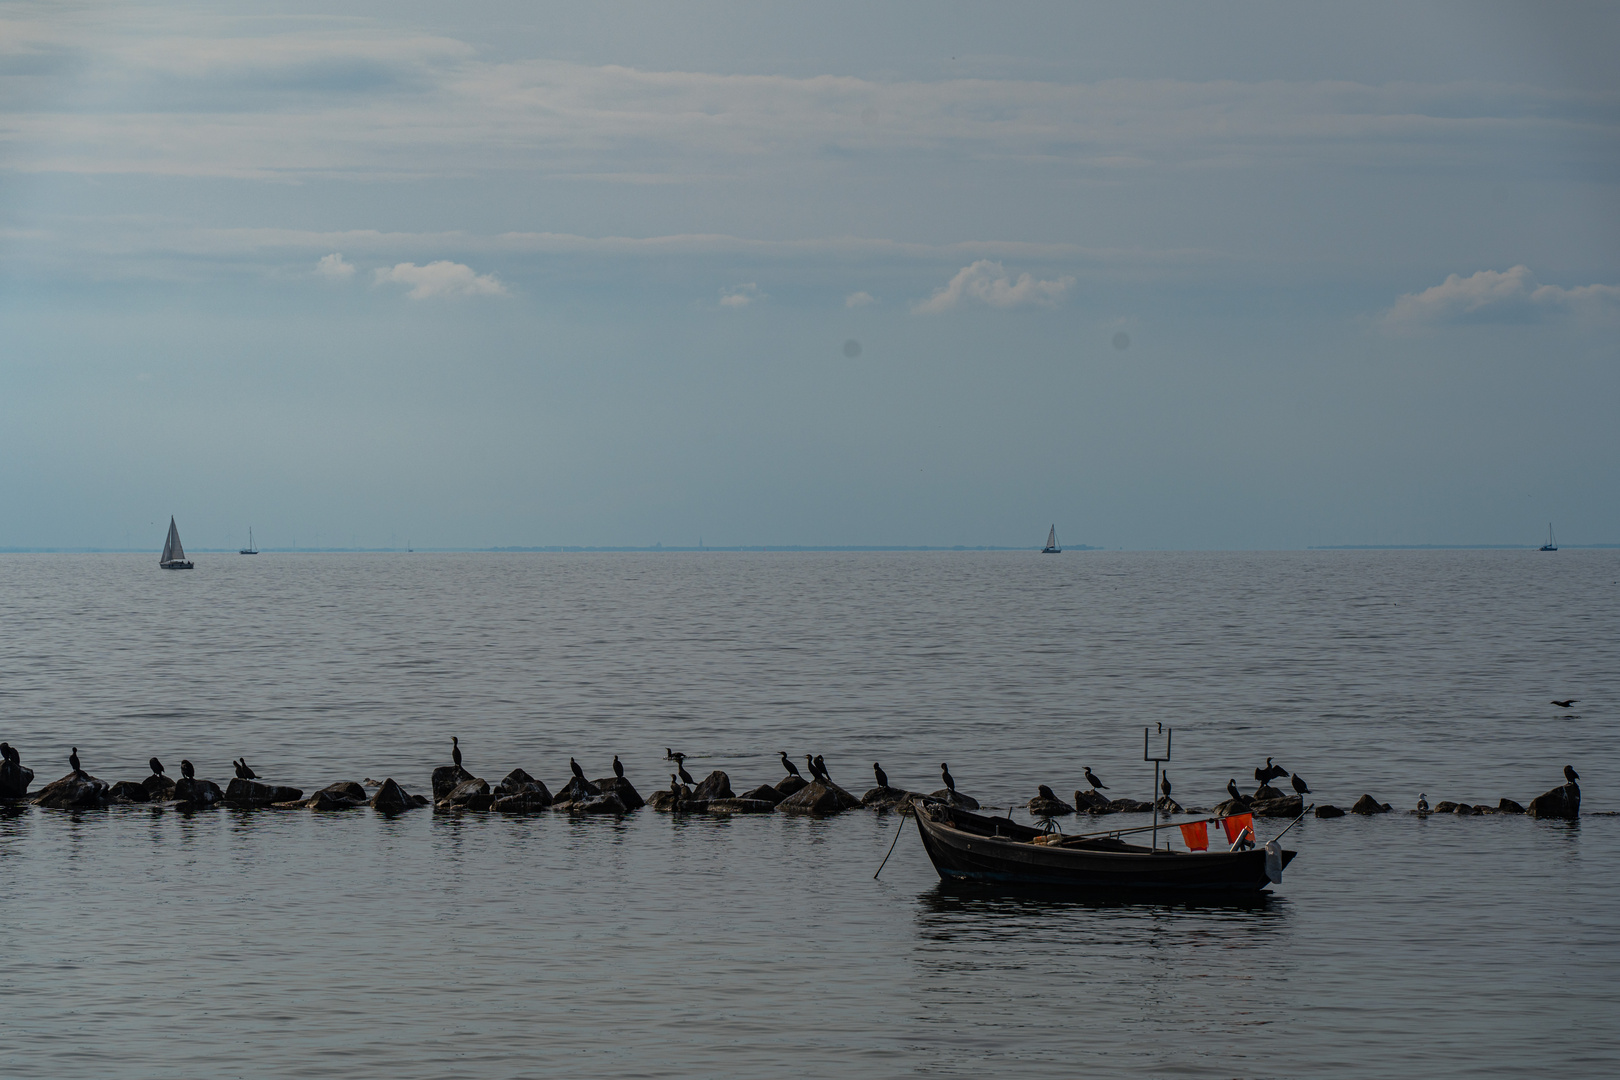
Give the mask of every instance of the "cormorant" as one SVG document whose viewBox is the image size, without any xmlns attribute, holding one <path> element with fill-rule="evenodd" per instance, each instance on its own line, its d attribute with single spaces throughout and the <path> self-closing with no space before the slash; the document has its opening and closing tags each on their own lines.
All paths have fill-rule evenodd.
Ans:
<svg viewBox="0 0 1620 1080">
<path fill-rule="evenodd" d="M 0 742 L 0 760 L 9 761 L 15 764 L 20 764 L 20 753 L 8 743 L 4 742 Z"/>
<path fill-rule="evenodd" d="M 943 781 L 949 791 L 954 793 L 956 789 L 954 779 L 948 769 L 948 763 L 942 762 L 941 767 Z"/>
<path fill-rule="evenodd" d="M 1231 799 L 1242 802 L 1243 798 L 1235 783 L 1235 778 L 1231 778 L 1227 786 L 1227 791 Z"/>
<path fill-rule="evenodd" d="M 1038 785 L 1038 794 L 1041 798 L 1055 802 L 1059 801 L 1053 791 L 1046 784 Z"/>
<path fill-rule="evenodd" d="M 187 779 L 193 779 L 195 775 L 194 765 L 187 759 L 182 759 L 181 764 L 181 769 L 183 777 Z"/>
<path fill-rule="evenodd" d="M 1565 765 L 1563 771 L 1567 782 L 1573 784 L 1580 778 L 1570 765 Z"/>
<path fill-rule="evenodd" d="M 677 762 L 678 774 L 680 779 L 684 784 L 693 785 L 695 782 L 692 777 L 684 768 L 684 764 Z"/>
<path fill-rule="evenodd" d="M 817 767 L 815 759 L 812 755 L 806 754 L 807 767 L 811 773 L 812 780 L 817 781 L 821 780 L 821 774 Z"/>
<path fill-rule="evenodd" d="M 1093 774 L 1088 766 L 1083 770 L 1084 778 L 1093 790 L 1107 790 L 1106 786 Z"/>
<path fill-rule="evenodd" d="M 452 760 L 455 767 L 460 768 L 462 764 L 462 754 L 459 748 L 459 739 L 453 735 L 452 740 Z"/>
<path fill-rule="evenodd" d="M 245 779 L 242 762 L 236 759 L 232 759 L 233 771 L 235 776 L 240 779 Z"/>
<path fill-rule="evenodd" d="M 164 767 L 159 759 L 155 757 L 149 758 L 149 768 L 154 775 L 161 776 L 164 774 Z"/>
<path fill-rule="evenodd" d="M 1417 813 L 1425 813 L 1429 812 L 1430 808 L 1426 798 L 1426 794 L 1420 793 L 1419 799 L 1416 807 Z"/>
<path fill-rule="evenodd" d="M 671 785 L 670 790 L 672 794 L 679 796 L 683 792 L 676 774 L 671 774 Z"/>
<path fill-rule="evenodd" d="M 1303 795 L 1311 792 L 1306 783 L 1296 772 L 1291 778 L 1291 783 L 1296 793 Z"/>
<path fill-rule="evenodd" d="M 79 757 L 75 746 L 70 751 L 69 762 L 72 770 L 75 774 L 81 771 L 81 765 Z"/>
<path fill-rule="evenodd" d="M 873 767 L 877 786 L 881 788 L 889 788 L 888 778 L 885 773 L 881 768 L 880 763 L 874 762 Z"/>
<path fill-rule="evenodd" d="M 588 783 L 580 765 L 571 756 L 570 761 L 570 766 L 572 774 L 583 783 Z"/>
<path fill-rule="evenodd" d="M 1573 706 L 1579 699 L 1565 699 L 1563 700 L 1554 700 L 1550 702 L 1556 706 L 1567 709 Z"/>
<path fill-rule="evenodd" d="M 1160 788 L 1163 798 L 1167 800 L 1171 800 L 1172 787 L 1167 771 L 1163 776 L 1161 781 Z"/>
<path fill-rule="evenodd" d="M 827 770 L 822 755 L 815 755 L 814 763 L 820 778 L 824 783 L 831 784 L 830 775 Z"/>
<path fill-rule="evenodd" d="M 666 747 L 666 760 L 674 761 L 679 765 L 683 763 L 686 758 L 685 753 L 675 752 L 668 747 Z"/>
<path fill-rule="evenodd" d="M 784 751 L 779 751 L 782 763 L 787 773 L 794 776 L 802 777 L 797 768 L 790 760 Z"/>
<path fill-rule="evenodd" d="M 257 775 L 246 762 L 244 755 L 240 760 L 242 770 L 241 774 L 244 779 L 251 780 L 257 780 Z"/>
<path fill-rule="evenodd" d="M 620 779 L 624 779 L 624 768 L 618 756 L 615 754 L 612 765 L 615 776 Z"/>
</svg>

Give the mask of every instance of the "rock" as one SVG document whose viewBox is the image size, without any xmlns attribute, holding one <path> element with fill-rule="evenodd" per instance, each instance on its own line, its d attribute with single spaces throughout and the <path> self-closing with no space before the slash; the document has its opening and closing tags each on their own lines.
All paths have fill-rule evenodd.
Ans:
<svg viewBox="0 0 1620 1080">
<path fill-rule="evenodd" d="M 648 799 L 648 805 L 657 811 L 671 812 L 684 811 L 687 803 L 691 800 L 690 789 L 681 784 L 678 791 L 667 788 L 660 789 L 652 793 Z"/>
<path fill-rule="evenodd" d="M 1498 808 L 1498 812 L 1505 814 L 1524 814 L 1526 811 L 1525 807 L 1510 799 L 1504 797 L 1499 801 Z"/>
<path fill-rule="evenodd" d="M 537 788 L 545 791 L 549 798 L 550 793 L 543 782 L 533 777 L 521 768 L 515 768 L 494 787 L 493 792 L 497 797 L 534 792 Z"/>
<path fill-rule="evenodd" d="M 1214 816 L 1221 817 L 1228 817 L 1250 812 L 1252 807 L 1251 800 L 1245 799 L 1230 799 L 1217 804 L 1210 813 Z"/>
<path fill-rule="evenodd" d="M 798 775 L 789 774 L 775 785 L 777 791 L 785 797 L 795 794 L 807 786 L 808 782 Z"/>
<path fill-rule="evenodd" d="M 224 794 L 224 800 L 231 805 L 241 807 L 266 807 L 276 803 L 296 802 L 302 799 L 302 793 L 300 789 L 235 778 L 229 784 Z"/>
<path fill-rule="evenodd" d="M 1572 820 L 1578 818 L 1580 806 L 1580 788 L 1574 783 L 1569 783 L 1560 787 L 1554 788 L 1532 800 L 1527 811 L 1533 818 L 1540 819 L 1546 818 Z"/>
<path fill-rule="evenodd" d="M 475 777 L 458 765 L 435 767 L 431 777 L 432 798 L 435 803 L 442 801 L 456 786 Z"/>
<path fill-rule="evenodd" d="M 151 801 L 145 789 L 140 782 L 126 781 L 121 781 L 112 785 L 108 793 L 109 801 L 124 803 L 143 803 Z"/>
<path fill-rule="evenodd" d="M 1297 817 L 1304 812 L 1303 798 L 1299 794 L 1276 799 L 1257 801 L 1251 806 L 1251 811 L 1256 817 L 1279 818 L 1290 818 Z"/>
<path fill-rule="evenodd" d="M 929 797 L 945 803 L 954 808 L 973 810 L 980 809 L 980 804 L 973 798 L 964 794 L 946 789 L 940 789 L 932 793 Z"/>
<path fill-rule="evenodd" d="M 728 775 L 724 771 L 716 770 L 709 774 L 706 778 L 697 784 L 693 791 L 694 797 L 707 800 L 736 798 L 731 788 Z"/>
<path fill-rule="evenodd" d="M 45 786 L 33 799 L 34 805 L 59 809 L 80 809 L 99 808 L 106 805 L 110 785 L 80 770 L 77 770 Z"/>
<path fill-rule="evenodd" d="M 860 806 L 860 801 L 837 785 L 827 784 L 818 781 L 810 784 L 777 804 L 776 809 L 782 812 L 821 815 L 837 813 Z"/>
<path fill-rule="evenodd" d="M 429 802 L 424 796 L 409 794 L 391 778 L 387 778 L 370 801 L 370 805 L 373 809 L 386 814 L 396 814 L 425 805 Z"/>
<path fill-rule="evenodd" d="M 476 797 L 483 804 L 482 809 L 489 809 L 493 804 L 494 798 L 486 781 L 478 778 L 469 778 L 456 786 L 443 798 L 436 803 L 437 809 L 449 809 L 456 808 L 479 809 L 480 807 L 471 805 Z M 480 797 L 488 797 L 487 803 Z"/>
<path fill-rule="evenodd" d="M 1172 799 L 1166 796 L 1159 799 L 1156 804 L 1161 813 L 1171 814 L 1186 813 L 1187 811 Z"/>
<path fill-rule="evenodd" d="M 147 794 L 149 801 L 169 801 L 173 799 L 176 781 L 169 777 L 156 774 L 151 774 L 141 783 Z"/>
<path fill-rule="evenodd" d="M 1480 815 L 1495 814 L 1499 813 L 1497 808 L 1482 804 L 1475 804 L 1471 809 L 1475 815 Z"/>
<path fill-rule="evenodd" d="M 646 805 L 645 801 L 627 779 L 614 776 L 597 780 L 596 785 L 603 795 L 614 795 L 619 799 L 627 812 L 636 810 Z"/>
<path fill-rule="evenodd" d="M 889 809 L 907 802 L 911 794 L 905 790 L 887 786 L 885 787 L 875 787 L 867 791 L 861 798 L 861 804 L 872 809 Z"/>
<path fill-rule="evenodd" d="M 581 801 L 601 795 L 601 791 L 595 785 L 576 777 L 571 777 L 567 785 L 556 794 L 554 803 L 569 803 Z"/>
<path fill-rule="evenodd" d="M 216 806 L 224 802 L 224 792 L 215 784 L 209 780 L 183 777 L 174 784 L 172 796 L 184 809 L 200 809 Z"/>
<path fill-rule="evenodd" d="M 1027 806 L 1028 812 L 1037 819 L 1070 815 L 1075 812 L 1073 807 L 1059 800 L 1036 796 L 1028 801 Z"/>
<path fill-rule="evenodd" d="M 1250 798 L 1255 802 L 1279 799 L 1288 797 L 1287 793 L 1269 785 L 1260 785 Z"/>
<path fill-rule="evenodd" d="M 528 812 L 549 807 L 555 800 L 544 783 L 534 778 L 521 769 L 514 769 L 492 791 L 495 798 L 494 808 L 506 812 Z"/>
<path fill-rule="evenodd" d="M 626 806 L 617 795 L 609 793 L 572 801 L 555 803 L 553 808 L 579 814 L 611 814 L 622 815 L 628 812 Z"/>
<path fill-rule="evenodd" d="M 1105 814 L 1115 812 L 1109 800 L 1099 792 L 1094 790 L 1075 790 L 1074 795 L 1074 805 L 1077 811 L 1092 814 Z"/>
<path fill-rule="evenodd" d="M 1120 798 L 1113 800 L 1110 804 L 1111 809 L 1116 812 L 1139 813 L 1151 813 L 1154 805 L 1150 802 Z"/>
<path fill-rule="evenodd" d="M 763 800 L 771 802 L 774 806 L 787 796 L 774 786 L 766 784 L 741 794 L 739 798 L 750 800 Z"/>
<path fill-rule="evenodd" d="M 744 797 L 709 800 L 706 812 L 713 814 L 747 814 L 770 813 L 777 808 L 778 803 L 763 799 L 752 799 Z"/>
<path fill-rule="evenodd" d="M 0 800 L 11 799 L 22 799 L 27 797 L 28 789 L 35 775 L 33 770 L 8 760 L 0 761 Z"/>
<path fill-rule="evenodd" d="M 1345 811 L 1330 804 L 1316 806 L 1315 813 L 1316 818 L 1336 818 L 1345 816 Z"/>
<path fill-rule="evenodd" d="M 1474 816 L 1477 812 L 1473 806 L 1466 804 L 1456 804 L 1453 809 L 1453 813 L 1458 816 Z"/>
<path fill-rule="evenodd" d="M 1351 813 L 1362 815 L 1371 815 L 1391 812 L 1391 806 L 1386 803 L 1380 804 L 1368 794 L 1363 794 L 1350 809 Z"/>
<path fill-rule="evenodd" d="M 1444 813 L 1454 813 L 1458 804 L 1451 801 L 1442 801 L 1435 804 L 1431 812 L 1439 814 Z"/>
</svg>

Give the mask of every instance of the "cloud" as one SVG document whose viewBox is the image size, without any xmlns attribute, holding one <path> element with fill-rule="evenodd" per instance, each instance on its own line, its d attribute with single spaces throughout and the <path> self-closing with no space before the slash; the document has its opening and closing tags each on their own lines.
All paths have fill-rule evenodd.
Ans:
<svg viewBox="0 0 1620 1080">
<path fill-rule="evenodd" d="M 739 308 L 748 306 L 757 300 L 765 298 L 765 294 L 761 292 L 756 283 L 742 283 L 730 289 L 722 289 L 719 302 L 722 306 Z"/>
<path fill-rule="evenodd" d="M 315 273 L 334 281 L 346 281 L 352 278 L 356 269 L 353 265 L 345 261 L 340 253 L 335 252 L 324 256 L 318 260 Z"/>
<path fill-rule="evenodd" d="M 1597 284 L 1572 288 L 1540 284 L 1527 266 L 1517 265 L 1505 271 L 1483 270 L 1465 278 L 1453 273 L 1442 283 L 1417 293 L 1402 295 L 1384 317 L 1385 325 L 1394 328 L 1484 323 L 1536 322 L 1562 313 L 1592 316 L 1620 313 L 1620 286 Z"/>
<path fill-rule="evenodd" d="M 423 299 L 436 296 L 479 295 L 509 295 L 506 289 L 493 274 L 478 275 L 469 266 L 441 259 L 421 267 L 409 262 L 376 271 L 376 283 L 393 282 L 412 286 L 409 296 L 413 299 Z"/>
<path fill-rule="evenodd" d="M 946 286 L 936 291 L 931 298 L 914 306 L 914 312 L 928 314 L 942 313 L 956 307 L 965 299 L 977 300 L 997 308 L 1055 305 L 1075 282 L 1075 278 L 1066 276 L 1051 280 L 1038 280 L 1026 272 L 1013 281 L 1001 263 L 982 258 L 961 269 Z"/>
<path fill-rule="evenodd" d="M 860 307 L 872 304 L 876 302 L 876 298 L 866 291 L 858 291 L 849 295 L 845 300 L 845 304 L 846 308 L 853 308 Z"/>
</svg>

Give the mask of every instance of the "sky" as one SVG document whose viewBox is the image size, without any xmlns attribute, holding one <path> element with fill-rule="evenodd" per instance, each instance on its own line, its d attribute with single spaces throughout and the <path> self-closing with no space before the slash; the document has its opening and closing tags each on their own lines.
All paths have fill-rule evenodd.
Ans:
<svg viewBox="0 0 1620 1080">
<path fill-rule="evenodd" d="M 1620 8 L 1552 3 L 544 3 L 0 3 L 0 547 L 159 548 L 171 513 L 189 547 L 273 546 L 1038 545 L 1054 522 L 1064 542 L 1127 549 L 1291 548 L 1342 544 L 1540 543 L 1551 520 L 1562 544 L 1620 543 Z"/>
</svg>

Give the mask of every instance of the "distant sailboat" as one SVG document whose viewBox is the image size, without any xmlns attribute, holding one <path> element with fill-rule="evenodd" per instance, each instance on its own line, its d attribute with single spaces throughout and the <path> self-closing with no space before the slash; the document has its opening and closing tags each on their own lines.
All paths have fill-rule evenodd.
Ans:
<svg viewBox="0 0 1620 1080">
<path fill-rule="evenodd" d="M 1551 524 L 1549 522 L 1549 541 L 1538 550 L 1543 551 L 1558 551 L 1554 538 Z"/>
<path fill-rule="evenodd" d="M 239 549 L 239 554 L 248 555 L 255 555 L 259 553 L 254 543 L 252 530 L 250 525 L 250 530 L 249 545 L 243 549 Z"/>
<path fill-rule="evenodd" d="M 193 563 L 187 560 L 180 540 L 174 518 L 171 515 L 171 521 L 164 547 L 160 559 L 160 567 L 166 569 L 193 569 Z"/>
<path fill-rule="evenodd" d="M 1049 531 L 1049 535 L 1045 546 L 1042 550 L 1042 553 L 1061 553 L 1061 548 L 1058 544 L 1055 532 L 1055 523 Z"/>
</svg>

